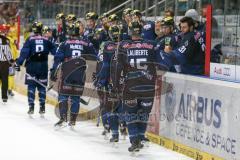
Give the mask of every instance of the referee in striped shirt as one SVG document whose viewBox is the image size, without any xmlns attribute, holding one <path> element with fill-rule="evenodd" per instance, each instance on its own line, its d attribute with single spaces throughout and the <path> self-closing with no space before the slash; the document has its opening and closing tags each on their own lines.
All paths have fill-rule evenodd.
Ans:
<svg viewBox="0 0 240 160">
<path fill-rule="evenodd" d="M 9 68 L 10 66 L 13 62 L 13 58 L 11 53 L 9 41 L 7 37 L 5 36 L 9 29 L 9 27 L 5 25 L 0 25 L 0 79 L 2 83 L 1 91 L 2 99 L 3 103 L 6 103 L 8 99 L 7 90 L 8 92 L 8 84 Z"/>
</svg>

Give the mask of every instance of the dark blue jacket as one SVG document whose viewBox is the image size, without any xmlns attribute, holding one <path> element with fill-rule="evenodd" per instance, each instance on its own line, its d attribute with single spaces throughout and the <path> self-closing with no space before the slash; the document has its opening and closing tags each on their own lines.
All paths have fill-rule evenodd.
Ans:
<svg viewBox="0 0 240 160">
<path fill-rule="evenodd" d="M 104 44 L 102 56 L 100 59 L 101 59 L 103 64 L 101 69 L 97 76 L 98 78 L 98 84 L 102 86 L 107 86 L 111 80 L 111 70 L 114 67 L 112 63 L 113 58 L 115 55 L 115 51 L 116 53 L 118 43 L 116 42 L 108 41 Z"/>
<path fill-rule="evenodd" d="M 72 58 L 76 58 L 77 57 L 89 55 L 94 57 L 98 56 L 97 55 L 95 48 L 94 48 L 92 43 L 88 40 L 85 39 L 81 37 L 76 39 L 71 39 L 71 38 L 65 41 L 60 44 L 54 57 L 54 62 L 53 66 L 51 70 L 53 71 L 56 70 L 56 69 L 60 63 L 61 63 Z"/>
<path fill-rule="evenodd" d="M 163 51 L 160 52 L 160 55 L 163 57 L 165 65 L 169 66 L 169 68 L 173 66 L 173 65 L 177 65 L 180 64 L 181 68 L 181 73 L 187 74 L 198 75 L 202 75 L 204 72 L 205 54 L 202 49 L 202 47 L 199 42 L 199 38 L 200 37 L 196 36 L 195 32 L 188 32 L 188 33 L 181 35 L 181 39 L 179 43 L 178 48 L 174 50 L 170 53 L 166 53 Z"/>
<path fill-rule="evenodd" d="M 143 39 L 148 40 L 155 40 L 157 36 L 155 32 L 155 23 L 151 21 L 147 21 L 143 23 L 142 36 Z"/>
<path fill-rule="evenodd" d="M 85 29 L 84 36 L 86 38 L 91 42 L 96 50 L 97 51 L 98 51 L 102 42 L 107 41 L 107 37 L 108 38 L 107 34 L 103 29 L 103 31 L 99 33 L 99 37 L 96 36 L 96 31 L 97 29 L 101 29 L 102 27 L 97 26 L 97 27 L 93 29 L 87 28 Z"/>
<path fill-rule="evenodd" d="M 54 44 L 48 40 L 49 39 L 40 35 L 35 35 L 29 37 L 24 44 L 22 49 L 21 50 L 20 55 L 16 62 L 18 65 L 22 65 L 26 59 L 25 68 L 26 66 L 26 72 L 37 79 L 41 79 L 42 81 L 44 78 L 44 82 L 47 82 L 48 70 L 48 56 L 50 52 L 53 55 L 55 55 L 56 49 Z M 31 80 L 27 79 L 26 80 L 26 84 L 29 84 Z"/>
</svg>

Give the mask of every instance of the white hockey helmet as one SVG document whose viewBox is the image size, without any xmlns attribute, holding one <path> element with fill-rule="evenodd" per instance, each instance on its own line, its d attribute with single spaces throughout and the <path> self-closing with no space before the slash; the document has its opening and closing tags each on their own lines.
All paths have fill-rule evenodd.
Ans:
<svg viewBox="0 0 240 160">
<path fill-rule="evenodd" d="M 185 15 L 186 17 L 190 17 L 195 21 L 199 22 L 200 21 L 200 17 L 198 13 L 195 9 L 188 9 L 190 10 L 186 11 Z"/>
</svg>

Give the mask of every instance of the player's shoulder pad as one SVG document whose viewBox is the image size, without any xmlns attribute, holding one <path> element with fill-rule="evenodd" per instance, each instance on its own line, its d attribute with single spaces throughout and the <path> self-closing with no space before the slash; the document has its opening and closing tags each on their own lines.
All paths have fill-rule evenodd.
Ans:
<svg viewBox="0 0 240 160">
<path fill-rule="evenodd" d="M 85 39 L 81 37 L 82 38 L 76 39 L 68 39 L 63 43 L 68 44 L 79 44 L 85 46 L 93 46 L 93 44 L 89 41 L 91 40 Z"/>
<path fill-rule="evenodd" d="M 119 42 L 119 47 L 122 48 L 127 48 L 127 46 L 128 46 L 134 41 L 130 40 L 121 40 L 123 41 Z"/>
<path fill-rule="evenodd" d="M 116 49 L 117 44 L 114 42 L 110 41 L 106 41 L 105 43 L 104 41 L 104 49 L 107 50 L 112 50 Z"/>
<path fill-rule="evenodd" d="M 153 45 L 157 45 L 157 41 L 153 40 L 143 40 L 143 42 L 148 43 Z"/>
</svg>

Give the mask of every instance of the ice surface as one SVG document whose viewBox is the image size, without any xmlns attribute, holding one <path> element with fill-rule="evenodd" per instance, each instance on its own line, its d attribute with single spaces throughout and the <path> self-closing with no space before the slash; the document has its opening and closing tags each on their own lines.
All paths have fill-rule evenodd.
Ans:
<svg viewBox="0 0 240 160">
<path fill-rule="evenodd" d="M 145 148 L 133 157 L 127 150 L 130 144 L 128 140 L 120 140 L 119 146 L 114 146 L 104 139 L 101 134 L 102 130 L 102 127 L 96 127 L 95 123 L 90 121 L 86 122 L 78 122 L 74 131 L 67 127 L 57 131 L 55 130 L 54 125 L 58 120 L 54 113 L 54 107 L 47 104 L 45 118 L 41 118 L 38 112 L 39 108 L 37 104 L 35 108 L 35 113 L 31 119 L 27 114 L 28 107 L 27 104 L 27 97 L 17 94 L 16 94 L 14 98 L 9 99 L 9 101 L 6 105 L 0 104 L 0 160 L 85 160 L 83 159 L 92 160 L 191 160 L 189 158 L 161 147 L 155 144 L 150 144 L 150 148 Z"/>
</svg>

